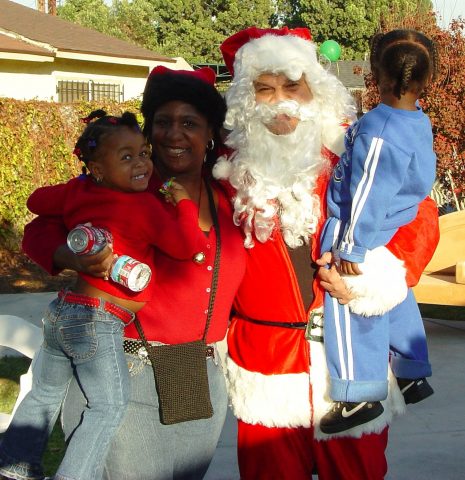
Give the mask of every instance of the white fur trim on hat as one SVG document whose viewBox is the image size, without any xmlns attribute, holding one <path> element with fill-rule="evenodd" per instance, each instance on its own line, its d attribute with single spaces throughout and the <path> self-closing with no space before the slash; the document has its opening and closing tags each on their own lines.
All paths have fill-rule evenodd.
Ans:
<svg viewBox="0 0 465 480">
<path fill-rule="evenodd" d="M 234 64 L 234 82 L 243 78 L 248 78 L 254 80 L 262 73 L 284 73 L 290 80 L 298 80 L 309 67 L 318 64 L 316 50 L 316 46 L 314 43 L 294 35 L 279 36 L 271 34 L 267 34 L 259 38 L 253 39 L 248 42 L 240 48 L 236 54 Z"/>
<path fill-rule="evenodd" d="M 343 276 L 343 279 L 350 292 L 356 297 L 348 303 L 351 311 L 359 315 L 368 316 L 380 315 L 386 313 L 399 304 L 407 297 L 408 289 L 406 282 L 406 270 L 402 261 L 397 258 L 385 247 L 379 247 L 372 250 L 368 250 L 365 257 L 365 261 L 359 265 L 362 275 L 347 276 Z"/>
</svg>

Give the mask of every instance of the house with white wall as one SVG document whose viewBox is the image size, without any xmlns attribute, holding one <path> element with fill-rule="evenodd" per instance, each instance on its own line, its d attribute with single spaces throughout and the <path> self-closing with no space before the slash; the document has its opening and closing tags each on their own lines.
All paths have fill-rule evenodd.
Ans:
<svg viewBox="0 0 465 480">
<path fill-rule="evenodd" d="M 146 79 L 151 69 L 158 65 L 163 65 L 172 69 L 192 69 L 184 59 L 166 57 L 149 50 L 64 20 L 58 17 L 40 12 L 8 0 L 0 0 L 0 96 L 23 100 L 34 99 L 61 102 L 110 99 L 122 101 L 140 97 L 143 91 Z"/>
</svg>

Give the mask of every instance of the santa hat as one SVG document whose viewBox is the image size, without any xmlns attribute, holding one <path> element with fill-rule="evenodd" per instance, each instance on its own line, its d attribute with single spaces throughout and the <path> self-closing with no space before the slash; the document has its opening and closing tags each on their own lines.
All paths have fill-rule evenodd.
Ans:
<svg viewBox="0 0 465 480">
<path fill-rule="evenodd" d="M 164 66 L 157 66 L 149 73 L 149 79 L 155 76 L 168 74 L 175 75 L 182 75 L 197 79 L 204 82 L 214 86 L 216 79 L 216 75 L 214 70 L 208 67 L 203 67 L 193 71 L 187 70 L 173 70 L 168 68 Z"/>
<path fill-rule="evenodd" d="M 310 31 L 306 28 L 289 29 L 287 26 L 280 29 L 262 29 L 254 27 L 250 27 L 233 35 L 224 41 L 220 47 L 226 66 L 233 77 L 234 75 L 234 63 L 238 50 L 248 43 L 253 39 L 257 39 L 267 35 L 271 35 L 280 37 L 290 35 L 302 38 L 309 41 L 312 39 Z"/>
<path fill-rule="evenodd" d="M 298 80 L 306 70 L 311 70 L 318 62 L 315 45 L 311 40 L 311 32 L 306 28 L 289 29 L 287 26 L 280 29 L 261 29 L 254 27 L 250 27 L 235 34 L 224 41 L 220 48 L 227 67 L 236 81 L 246 78 L 253 81 L 259 75 L 264 72 L 273 73 L 285 73 L 291 80 Z"/>
<path fill-rule="evenodd" d="M 313 95 L 313 101 L 320 105 L 322 113 L 321 122 L 324 132 L 324 144 L 332 151 L 339 154 L 343 151 L 343 129 L 339 124 L 348 118 L 353 118 L 355 114 L 354 104 L 349 94 L 338 79 L 319 63 L 316 46 L 312 39 L 310 31 L 305 28 L 290 29 L 286 27 L 279 29 L 262 29 L 250 27 L 235 34 L 224 41 L 220 48 L 225 62 L 233 77 L 230 89 L 226 94 L 228 109 L 225 125 L 230 130 L 235 129 L 244 109 L 244 102 L 248 102 L 253 94 L 253 83 L 262 73 L 283 74 L 291 80 L 296 81 L 304 75 L 307 83 Z"/>
</svg>

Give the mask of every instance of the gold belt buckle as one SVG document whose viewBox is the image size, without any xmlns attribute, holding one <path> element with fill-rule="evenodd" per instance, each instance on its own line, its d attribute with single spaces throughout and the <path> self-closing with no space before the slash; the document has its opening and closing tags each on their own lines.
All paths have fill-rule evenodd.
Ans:
<svg viewBox="0 0 465 480">
<path fill-rule="evenodd" d="M 324 315 L 322 309 L 316 309 L 311 311 L 309 315 L 308 322 L 305 334 L 305 338 L 308 340 L 324 343 L 323 329 L 324 321 Z"/>
</svg>

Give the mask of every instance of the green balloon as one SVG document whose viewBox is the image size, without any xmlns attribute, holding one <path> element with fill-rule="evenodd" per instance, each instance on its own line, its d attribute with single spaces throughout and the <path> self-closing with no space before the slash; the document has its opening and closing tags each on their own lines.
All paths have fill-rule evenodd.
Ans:
<svg viewBox="0 0 465 480">
<path fill-rule="evenodd" d="M 341 52 L 341 47 L 336 41 L 332 40 L 327 40 L 321 44 L 319 50 L 320 54 L 326 57 L 330 61 L 335 62 L 340 58 Z"/>
</svg>

